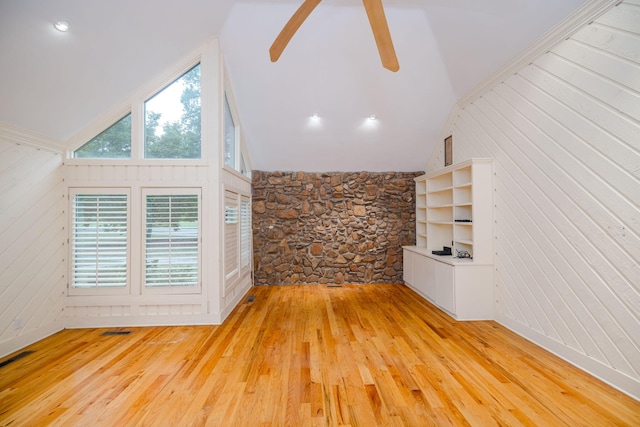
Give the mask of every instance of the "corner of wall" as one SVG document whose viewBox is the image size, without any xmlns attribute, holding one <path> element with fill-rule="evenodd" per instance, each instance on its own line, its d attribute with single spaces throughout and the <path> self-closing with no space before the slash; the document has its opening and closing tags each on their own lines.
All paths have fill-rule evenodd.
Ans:
<svg viewBox="0 0 640 427">
<path fill-rule="evenodd" d="M 33 141 L 30 134 L 12 132 L 7 136 L 6 127 L 0 129 L 0 145 L 5 167 L 0 173 L 0 179 L 3 183 L 0 193 L 0 238 L 3 254 L 0 262 L 0 353 L 9 353 L 40 339 L 63 328 L 64 295 L 67 271 L 66 254 L 66 230 L 64 172 L 62 166 L 61 151 L 42 144 L 42 140 L 36 137 Z"/>
<path fill-rule="evenodd" d="M 495 159 L 495 292 L 497 320 L 510 329 L 635 398 L 640 396 L 640 340 L 637 309 L 640 305 L 638 292 L 640 248 L 637 219 L 640 215 L 637 196 L 639 155 L 636 142 L 640 126 L 637 107 L 637 77 L 640 71 L 636 47 L 640 41 L 637 1 L 600 0 L 590 2 L 537 45 L 462 101 L 456 119 L 444 129 L 453 133 L 455 163 L 468 156 L 489 155 Z M 441 161 L 439 151 L 430 158 L 429 166 Z"/>
<path fill-rule="evenodd" d="M 425 172 L 427 173 L 435 171 L 444 167 L 444 139 L 450 135 L 452 136 L 453 126 L 460 112 L 460 108 L 458 104 L 455 104 L 452 108 L 441 132 L 439 140 L 435 145 L 435 148 L 425 167 Z M 457 163 L 468 159 L 460 159 L 454 158 L 452 162 Z M 454 137 L 454 148 L 455 146 L 455 135 Z"/>
<path fill-rule="evenodd" d="M 4 341 L 0 342 L 0 358 L 8 355 L 32 344 L 56 333 L 64 329 L 64 320 L 60 318 L 51 323 L 42 326 L 36 329 L 31 330 L 26 334 L 17 336 Z"/>
<path fill-rule="evenodd" d="M 65 149 L 64 144 L 60 141 L 38 134 L 4 123 L 0 123 L 0 140 L 11 142 L 21 145 L 23 145 L 38 149 L 43 149 L 55 153 L 63 153 Z"/>
</svg>

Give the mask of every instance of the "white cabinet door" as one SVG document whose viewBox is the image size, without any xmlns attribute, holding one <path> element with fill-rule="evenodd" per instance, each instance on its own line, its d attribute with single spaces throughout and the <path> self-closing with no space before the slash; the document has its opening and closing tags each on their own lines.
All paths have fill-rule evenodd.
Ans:
<svg viewBox="0 0 640 427">
<path fill-rule="evenodd" d="M 454 272 L 454 267 L 450 265 L 436 261 L 434 262 L 435 274 L 436 296 L 436 304 L 452 314 L 456 314 L 455 299 Z"/>
<path fill-rule="evenodd" d="M 433 296 L 428 295 L 428 290 L 429 282 L 433 282 L 433 277 L 429 275 L 431 260 L 427 257 L 415 254 L 414 263 L 414 276 L 415 286 L 418 291 L 424 296 L 433 300 Z"/>
<path fill-rule="evenodd" d="M 492 266 L 456 266 L 455 271 L 456 311 L 456 319 L 461 320 L 480 320 L 493 319 L 493 270 Z"/>
<path fill-rule="evenodd" d="M 436 301 L 436 288 L 435 265 L 439 263 L 432 259 L 427 257 L 423 257 L 424 261 L 424 269 L 423 273 L 425 277 L 424 289 L 424 293 L 428 299 L 434 302 Z"/>
<path fill-rule="evenodd" d="M 407 249 L 403 249 L 403 281 L 407 284 L 414 286 L 414 273 L 413 275 L 415 261 L 416 261 L 417 254 L 415 254 Z"/>
<path fill-rule="evenodd" d="M 407 249 L 403 249 L 404 282 L 426 299 L 430 301 L 457 320 L 488 320 L 493 318 L 493 267 L 489 265 L 476 265 L 469 263 L 453 263 L 446 259 L 442 261 L 423 252 L 418 252 Z"/>
</svg>

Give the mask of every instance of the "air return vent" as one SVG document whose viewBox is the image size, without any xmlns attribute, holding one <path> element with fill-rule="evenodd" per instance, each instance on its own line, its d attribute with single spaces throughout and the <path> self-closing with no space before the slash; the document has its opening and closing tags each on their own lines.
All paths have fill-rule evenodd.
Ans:
<svg viewBox="0 0 640 427">
<path fill-rule="evenodd" d="M 127 335 L 131 334 L 132 331 L 107 331 L 103 333 L 102 332 L 101 336 L 116 336 Z"/>
<path fill-rule="evenodd" d="M 33 351 L 24 351 L 0 363 L 0 368 L 4 367 L 31 354 L 35 352 Z"/>
</svg>

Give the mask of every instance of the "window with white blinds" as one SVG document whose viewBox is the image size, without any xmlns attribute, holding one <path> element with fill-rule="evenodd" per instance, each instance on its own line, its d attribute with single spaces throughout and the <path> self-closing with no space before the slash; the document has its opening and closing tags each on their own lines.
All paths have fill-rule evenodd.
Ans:
<svg viewBox="0 0 640 427">
<path fill-rule="evenodd" d="M 144 193 L 145 211 L 145 259 L 145 286 L 149 289 L 157 288 L 194 289 L 199 288 L 200 244 L 199 212 L 200 196 L 196 190 L 190 189 L 186 192 L 175 192 L 173 189 L 171 194 L 162 194 L 162 191 L 147 189 Z"/>
<path fill-rule="evenodd" d="M 243 269 L 249 266 L 250 261 L 251 241 L 251 211 L 250 200 L 243 195 L 241 199 L 240 218 L 240 268 Z"/>
<path fill-rule="evenodd" d="M 128 244 L 129 240 L 128 211 L 129 196 L 127 191 L 116 194 L 102 192 L 110 190 L 79 190 L 70 189 L 70 195 L 72 216 L 71 221 L 70 247 L 71 253 L 71 289 L 121 289 L 127 287 L 128 277 Z"/>
<path fill-rule="evenodd" d="M 225 214 L 224 237 L 224 264 L 225 278 L 228 279 L 238 272 L 238 256 L 239 252 L 238 243 L 239 232 L 238 221 L 238 194 L 226 189 L 224 206 Z"/>
</svg>

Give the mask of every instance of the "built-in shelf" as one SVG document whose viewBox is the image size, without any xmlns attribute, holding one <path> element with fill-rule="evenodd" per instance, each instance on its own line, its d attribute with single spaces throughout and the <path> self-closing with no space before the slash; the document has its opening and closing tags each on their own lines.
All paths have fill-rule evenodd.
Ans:
<svg viewBox="0 0 640 427">
<path fill-rule="evenodd" d="M 493 163 L 492 159 L 472 159 L 416 178 L 416 246 L 404 247 L 404 268 L 405 282 L 456 319 L 465 320 L 492 318 L 493 308 Z M 436 256 L 431 252 L 441 250 L 446 246 L 452 248 L 452 256 Z M 456 256 L 469 254 L 467 258 Z"/>
<path fill-rule="evenodd" d="M 492 258 L 492 185 L 493 163 L 491 159 L 472 159 L 416 178 L 416 194 L 421 203 L 417 203 L 416 208 L 417 227 L 416 234 L 424 237 L 417 241 L 417 247 L 425 247 L 429 250 L 441 250 L 445 246 L 451 247 L 454 255 L 458 249 L 469 252 L 473 259 L 479 259 L 484 262 Z"/>
</svg>

